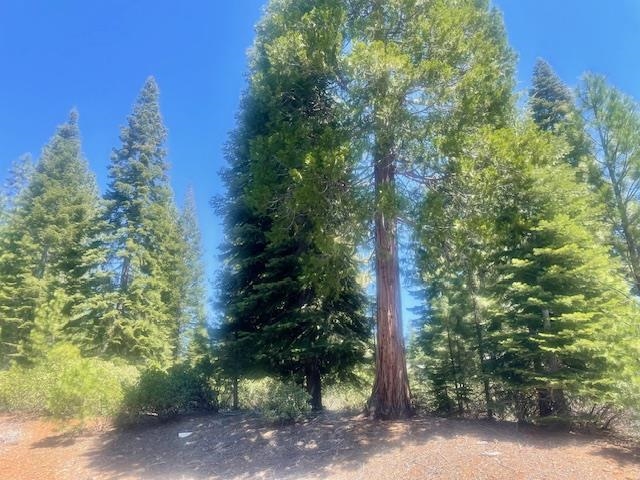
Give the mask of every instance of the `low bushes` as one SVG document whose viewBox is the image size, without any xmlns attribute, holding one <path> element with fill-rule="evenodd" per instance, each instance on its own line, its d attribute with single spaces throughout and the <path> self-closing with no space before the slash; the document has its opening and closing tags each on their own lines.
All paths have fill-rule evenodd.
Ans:
<svg viewBox="0 0 640 480">
<path fill-rule="evenodd" d="M 239 383 L 239 392 L 240 408 L 258 411 L 268 420 L 275 423 L 286 423 L 302 419 L 310 410 L 310 397 L 301 387 L 292 382 L 282 382 L 268 377 L 260 380 L 244 380 Z"/>
<path fill-rule="evenodd" d="M 74 417 L 80 418 L 115 415 L 121 407 L 126 389 L 135 384 L 139 372 L 133 367 L 123 364 L 119 364 L 95 358 L 83 358 L 78 348 L 64 344 L 52 349 L 41 362 L 31 368 L 15 367 L 0 373 L 0 408 L 6 411 L 17 411 L 63 418 Z"/>
<path fill-rule="evenodd" d="M 364 385 L 345 383 L 338 383 L 327 387 L 323 393 L 323 404 L 326 409 L 334 411 L 363 411 L 368 401 L 371 389 L 369 385 Z"/>
<path fill-rule="evenodd" d="M 145 415 L 150 415 L 162 417 L 169 417 L 182 412 L 205 409 L 212 410 L 217 410 L 217 397 L 207 377 L 202 373 L 186 364 L 177 364 L 166 370 L 154 369 L 148 369 L 141 374 L 138 382 L 127 390 L 122 409 L 125 419 L 130 421 Z"/>
<path fill-rule="evenodd" d="M 75 346 L 64 344 L 52 349 L 45 358 L 30 368 L 15 366 L 0 373 L 0 410 L 52 416 L 58 418 L 118 417 L 132 422 L 147 414 L 166 416 L 193 409 L 216 408 L 216 397 L 206 375 L 201 371 L 186 364 L 178 364 L 166 370 L 148 369 L 140 371 L 135 366 L 94 358 L 84 358 Z"/>
</svg>

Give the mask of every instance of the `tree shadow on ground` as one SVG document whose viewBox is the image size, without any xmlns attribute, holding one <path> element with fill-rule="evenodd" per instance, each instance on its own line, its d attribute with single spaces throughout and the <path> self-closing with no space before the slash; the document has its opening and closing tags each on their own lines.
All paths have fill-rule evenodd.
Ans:
<svg viewBox="0 0 640 480">
<path fill-rule="evenodd" d="M 276 478 L 281 479 L 322 479 L 332 475 L 342 475 L 357 478 L 363 474 L 366 463 L 378 461 L 383 467 L 388 460 L 386 455 L 393 453 L 393 460 L 403 472 L 397 471 L 395 478 L 466 478 L 463 470 L 456 470 L 458 477 L 438 476 L 446 474 L 458 460 L 449 456 L 456 450 L 456 455 L 469 456 L 462 463 L 473 469 L 509 468 L 510 456 L 518 455 L 517 448 L 531 451 L 542 458 L 551 450 L 562 447 L 595 445 L 593 451 L 622 465 L 640 465 L 639 452 L 607 444 L 598 445 L 592 436 L 551 431 L 504 422 L 436 419 L 427 417 L 395 422 L 377 422 L 359 416 L 331 413 L 325 413 L 299 424 L 276 427 L 251 414 L 228 416 L 223 414 L 192 417 L 153 426 L 116 430 L 102 436 L 100 444 L 86 454 L 95 478 L 183 479 L 187 480 Z M 178 437 L 181 432 L 190 434 L 184 438 Z M 408 471 L 422 476 L 409 476 Z M 537 468 L 535 463 L 526 468 Z"/>
<path fill-rule="evenodd" d="M 64 433 L 63 434 L 57 435 L 49 436 L 32 444 L 32 448 L 47 448 L 64 447 L 69 446 L 75 444 L 77 436 L 76 434 Z"/>
</svg>

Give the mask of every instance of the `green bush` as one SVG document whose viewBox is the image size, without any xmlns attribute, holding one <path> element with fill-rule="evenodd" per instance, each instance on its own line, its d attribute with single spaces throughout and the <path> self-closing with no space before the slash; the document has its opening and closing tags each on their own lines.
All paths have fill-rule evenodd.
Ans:
<svg viewBox="0 0 640 480">
<path fill-rule="evenodd" d="M 366 405 L 370 394 L 371 387 L 367 385 L 359 385 L 347 383 L 338 383 L 327 387 L 323 393 L 323 405 L 327 410 L 342 411 L 362 411 Z"/>
<path fill-rule="evenodd" d="M 148 415 L 167 417 L 183 412 L 200 409 L 217 409 L 216 395 L 206 376 L 197 370 L 186 364 L 177 364 L 167 370 L 152 368 L 142 372 L 139 381 L 128 390 L 123 407 L 124 419 L 133 420 L 141 416 Z"/>
<path fill-rule="evenodd" d="M 260 379 L 243 379 L 238 382 L 238 394 L 239 408 L 245 410 L 261 410 L 265 400 L 271 390 L 277 382 L 276 380 L 269 377 L 267 377 Z"/>
<path fill-rule="evenodd" d="M 55 371 L 49 368 L 41 366 L 30 369 L 26 369 L 17 367 L 13 367 L 6 371 L 0 372 L 0 410 L 10 412 L 21 412 L 38 414 L 42 414 L 46 413 L 50 387 L 55 381 Z"/>
<path fill-rule="evenodd" d="M 269 421 L 276 423 L 285 423 L 299 420 L 310 411 L 310 396 L 300 387 L 292 382 L 284 382 L 267 377 L 259 380 L 242 380 L 239 385 L 239 402 L 241 408 L 258 411 Z"/>
<path fill-rule="evenodd" d="M 30 368 L 15 367 L 0 373 L 0 408 L 7 411 L 16 411 L 48 415 L 61 418 L 76 417 L 81 418 L 112 415 L 120 410 L 126 387 L 135 383 L 138 373 L 134 367 L 124 364 L 120 365 L 95 358 L 83 358 L 78 348 L 67 344 L 63 344 L 52 349 L 42 362 Z"/>
<path fill-rule="evenodd" d="M 278 382 L 268 394 L 260 410 L 263 416 L 268 420 L 275 423 L 286 423 L 299 420 L 310 411 L 310 396 L 300 387 L 292 383 L 286 383 Z"/>
</svg>

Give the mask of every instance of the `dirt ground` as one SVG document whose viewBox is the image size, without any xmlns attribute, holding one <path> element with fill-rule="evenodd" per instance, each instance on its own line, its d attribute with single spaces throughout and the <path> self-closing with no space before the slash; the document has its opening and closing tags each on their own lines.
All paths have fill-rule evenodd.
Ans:
<svg viewBox="0 0 640 480">
<path fill-rule="evenodd" d="M 274 428 L 254 415 L 201 415 L 129 429 L 93 428 L 80 432 L 66 424 L 4 416 L 0 417 L 0 480 L 88 480 L 111 479 L 134 480 L 277 479 L 510 479 L 599 479 L 640 479 L 640 448 L 601 437 L 573 432 L 560 432 L 499 422 L 421 418 L 397 422 L 375 422 L 359 416 L 326 413 L 300 424 Z"/>
</svg>

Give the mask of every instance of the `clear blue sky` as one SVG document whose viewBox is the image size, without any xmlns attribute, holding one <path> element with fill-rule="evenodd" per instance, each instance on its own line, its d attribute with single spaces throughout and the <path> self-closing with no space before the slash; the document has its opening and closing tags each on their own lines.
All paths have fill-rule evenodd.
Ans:
<svg viewBox="0 0 640 480">
<path fill-rule="evenodd" d="M 221 240 L 220 223 L 207 203 L 213 195 L 222 193 L 217 173 L 224 164 L 223 147 L 227 134 L 232 128 L 246 74 L 246 53 L 253 39 L 253 28 L 262 11 L 263 0 L 189 0 L 182 2 L 163 0 L 120 0 L 98 1 L 76 0 L 0 0 L 0 181 L 5 178 L 9 164 L 26 151 L 36 156 L 72 107 L 79 108 L 84 151 L 103 190 L 111 148 L 118 145 L 119 132 L 146 77 L 154 74 L 160 86 L 162 111 L 169 130 L 168 148 L 172 183 L 180 204 L 189 185 L 195 188 L 209 277 L 217 267 L 217 247 Z M 510 42 L 518 54 L 518 89 L 526 90 L 536 57 L 546 58 L 569 85 L 575 86 L 584 70 L 604 73 L 614 85 L 640 99 L 640 0 L 494 0 L 494 4 L 503 11 Z"/>
</svg>

